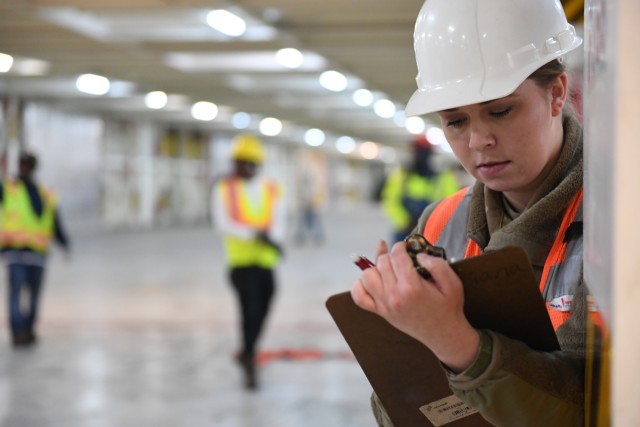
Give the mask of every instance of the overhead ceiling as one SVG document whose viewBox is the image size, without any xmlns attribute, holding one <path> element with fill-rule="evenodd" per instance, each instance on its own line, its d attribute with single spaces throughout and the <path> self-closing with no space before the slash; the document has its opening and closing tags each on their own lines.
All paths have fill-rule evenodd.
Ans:
<svg viewBox="0 0 640 427">
<path fill-rule="evenodd" d="M 218 118 L 201 126 L 231 131 L 231 115 L 241 110 L 252 115 L 254 122 L 261 117 L 275 117 L 284 122 L 285 130 L 318 128 L 335 137 L 345 135 L 394 145 L 404 143 L 411 136 L 402 124 L 402 113 L 393 119 L 377 117 L 372 107 L 358 107 L 351 98 L 355 89 L 365 88 L 373 92 L 376 98 L 388 98 L 401 111 L 415 89 L 416 68 L 413 52 L 413 27 L 423 0 L 235 0 L 1 0 L 0 5 L 0 53 L 13 55 L 16 65 L 42 65 L 40 72 L 26 77 L 18 67 L 0 75 L 0 94 L 25 99 L 51 100 L 62 108 L 125 118 L 141 118 L 177 124 L 193 123 L 188 111 L 190 105 L 198 101 L 211 101 L 219 106 Z M 206 24 L 206 13 L 213 9 L 229 9 L 248 20 L 248 32 L 239 37 L 224 36 Z M 82 72 L 103 75 L 112 81 L 111 92 L 101 97 L 80 94 L 75 87 L 75 80 Z M 273 59 L 274 51 L 293 46 L 308 56 L 300 69 L 290 70 L 278 65 Z M 319 82 L 320 72 L 330 69 L 338 71 L 348 77 L 348 88 L 338 93 L 324 89 Z M 144 94 L 155 89 L 169 93 L 169 104 L 163 110 L 150 110 L 144 106 Z M 582 1 L 569 1 L 574 6 Z"/>
</svg>

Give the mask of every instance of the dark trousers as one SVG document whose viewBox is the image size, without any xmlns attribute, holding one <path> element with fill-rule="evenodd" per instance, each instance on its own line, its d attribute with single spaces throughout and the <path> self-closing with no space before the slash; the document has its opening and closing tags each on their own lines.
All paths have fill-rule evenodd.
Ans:
<svg viewBox="0 0 640 427">
<path fill-rule="evenodd" d="M 14 338 L 18 336 L 33 338 L 35 324 L 37 319 L 38 309 L 44 270 L 42 266 L 36 266 L 11 263 L 8 268 L 9 280 L 9 306 L 10 326 Z"/>
<path fill-rule="evenodd" d="M 248 357 L 254 357 L 256 349 L 256 344 L 260 336 L 266 318 L 268 314 L 270 305 L 275 289 L 275 280 L 273 270 L 257 267 L 242 267 L 231 269 L 230 274 L 231 283 L 235 290 L 238 298 L 240 308 L 243 344 L 242 355 Z"/>
</svg>

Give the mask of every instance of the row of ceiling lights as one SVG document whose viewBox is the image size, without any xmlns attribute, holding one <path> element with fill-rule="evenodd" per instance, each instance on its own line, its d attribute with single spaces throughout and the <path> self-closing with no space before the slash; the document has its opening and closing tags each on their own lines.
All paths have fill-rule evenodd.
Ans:
<svg viewBox="0 0 640 427">
<path fill-rule="evenodd" d="M 362 107 L 373 106 L 373 110 L 380 118 L 393 119 L 397 126 L 406 128 L 409 133 L 416 135 L 426 132 L 426 124 L 421 117 L 405 117 L 403 111 L 398 109 L 393 102 L 385 98 L 374 100 L 374 94 L 367 89 L 362 88 L 354 91 L 352 98 L 355 104 Z M 378 159 L 390 162 L 395 160 L 395 150 L 389 147 L 380 148 L 378 144 L 368 141 L 358 145 L 350 136 L 343 136 L 335 139 L 337 151 L 344 154 L 351 154 L 358 148 L 359 153 L 366 159 Z M 226 10 L 211 10 L 206 17 L 208 25 L 226 35 L 233 37 L 240 37 L 246 31 L 246 23 L 242 18 Z M 81 92 L 96 96 L 107 95 L 112 87 L 108 78 L 94 74 L 83 74 L 76 79 L 76 88 Z M 318 80 L 325 89 L 335 92 L 341 92 L 348 87 L 348 78 L 334 69 L 322 72 Z M 295 48 L 284 48 L 276 52 L 276 60 L 281 66 L 291 69 L 299 68 L 304 61 L 304 54 Z M 191 106 L 190 113 L 195 120 L 212 121 L 218 116 L 219 107 L 215 104 L 207 101 L 198 101 Z M 261 118 L 258 129 L 264 136 L 278 136 L 284 127 L 279 119 L 271 117 Z M 148 109 L 160 110 L 167 106 L 169 97 L 164 91 L 152 91 L 145 95 L 145 104 Z M 311 146 L 322 146 L 326 140 L 326 134 L 320 129 L 313 128 L 305 131 L 304 136 L 305 143 Z M 247 129 L 251 123 L 251 115 L 244 112 L 237 112 L 232 116 L 231 123 L 236 129 Z M 0 53 L 0 74 L 10 71 L 15 60 L 9 54 Z M 429 131 L 436 144 L 442 143 L 448 148 L 444 136 L 437 132 L 437 128 L 430 128 Z"/>
</svg>

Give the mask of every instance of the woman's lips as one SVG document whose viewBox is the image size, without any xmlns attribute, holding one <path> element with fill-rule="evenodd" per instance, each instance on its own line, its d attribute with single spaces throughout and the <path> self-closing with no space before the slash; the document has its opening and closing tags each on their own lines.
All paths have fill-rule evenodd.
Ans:
<svg viewBox="0 0 640 427">
<path fill-rule="evenodd" d="M 480 175 L 484 177 L 491 177 L 496 175 L 503 171 L 509 164 L 509 161 L 502 161 L 498 162 L 490 162 L 482 163 L 477 166 L 477 170 Z"/>
</svg>

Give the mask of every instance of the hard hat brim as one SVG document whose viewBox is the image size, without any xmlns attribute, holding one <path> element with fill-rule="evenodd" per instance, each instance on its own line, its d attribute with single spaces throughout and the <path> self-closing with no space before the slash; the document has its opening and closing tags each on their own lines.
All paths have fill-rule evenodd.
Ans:
<svg viewBox="0 0 640 427">
<path fill-rule="evenodd" d="M 542 57 L 527 66 L 522 67 L 518 72 L 511 71 L 508 76 L 493 76 L 489 78 L 485 76 L 469 76 L 463 80 L 451 81 L 441 85 L 416 90 L 406 105 L 405 113 L 407 117 L 427 114 L 498 99 L 513 93 L 532 73 L 545 64 L 559 58 L 578 47 L 582 44 L 582 38 L 576 36 L 571 44 L 564 49 Z"/>
</svg>

